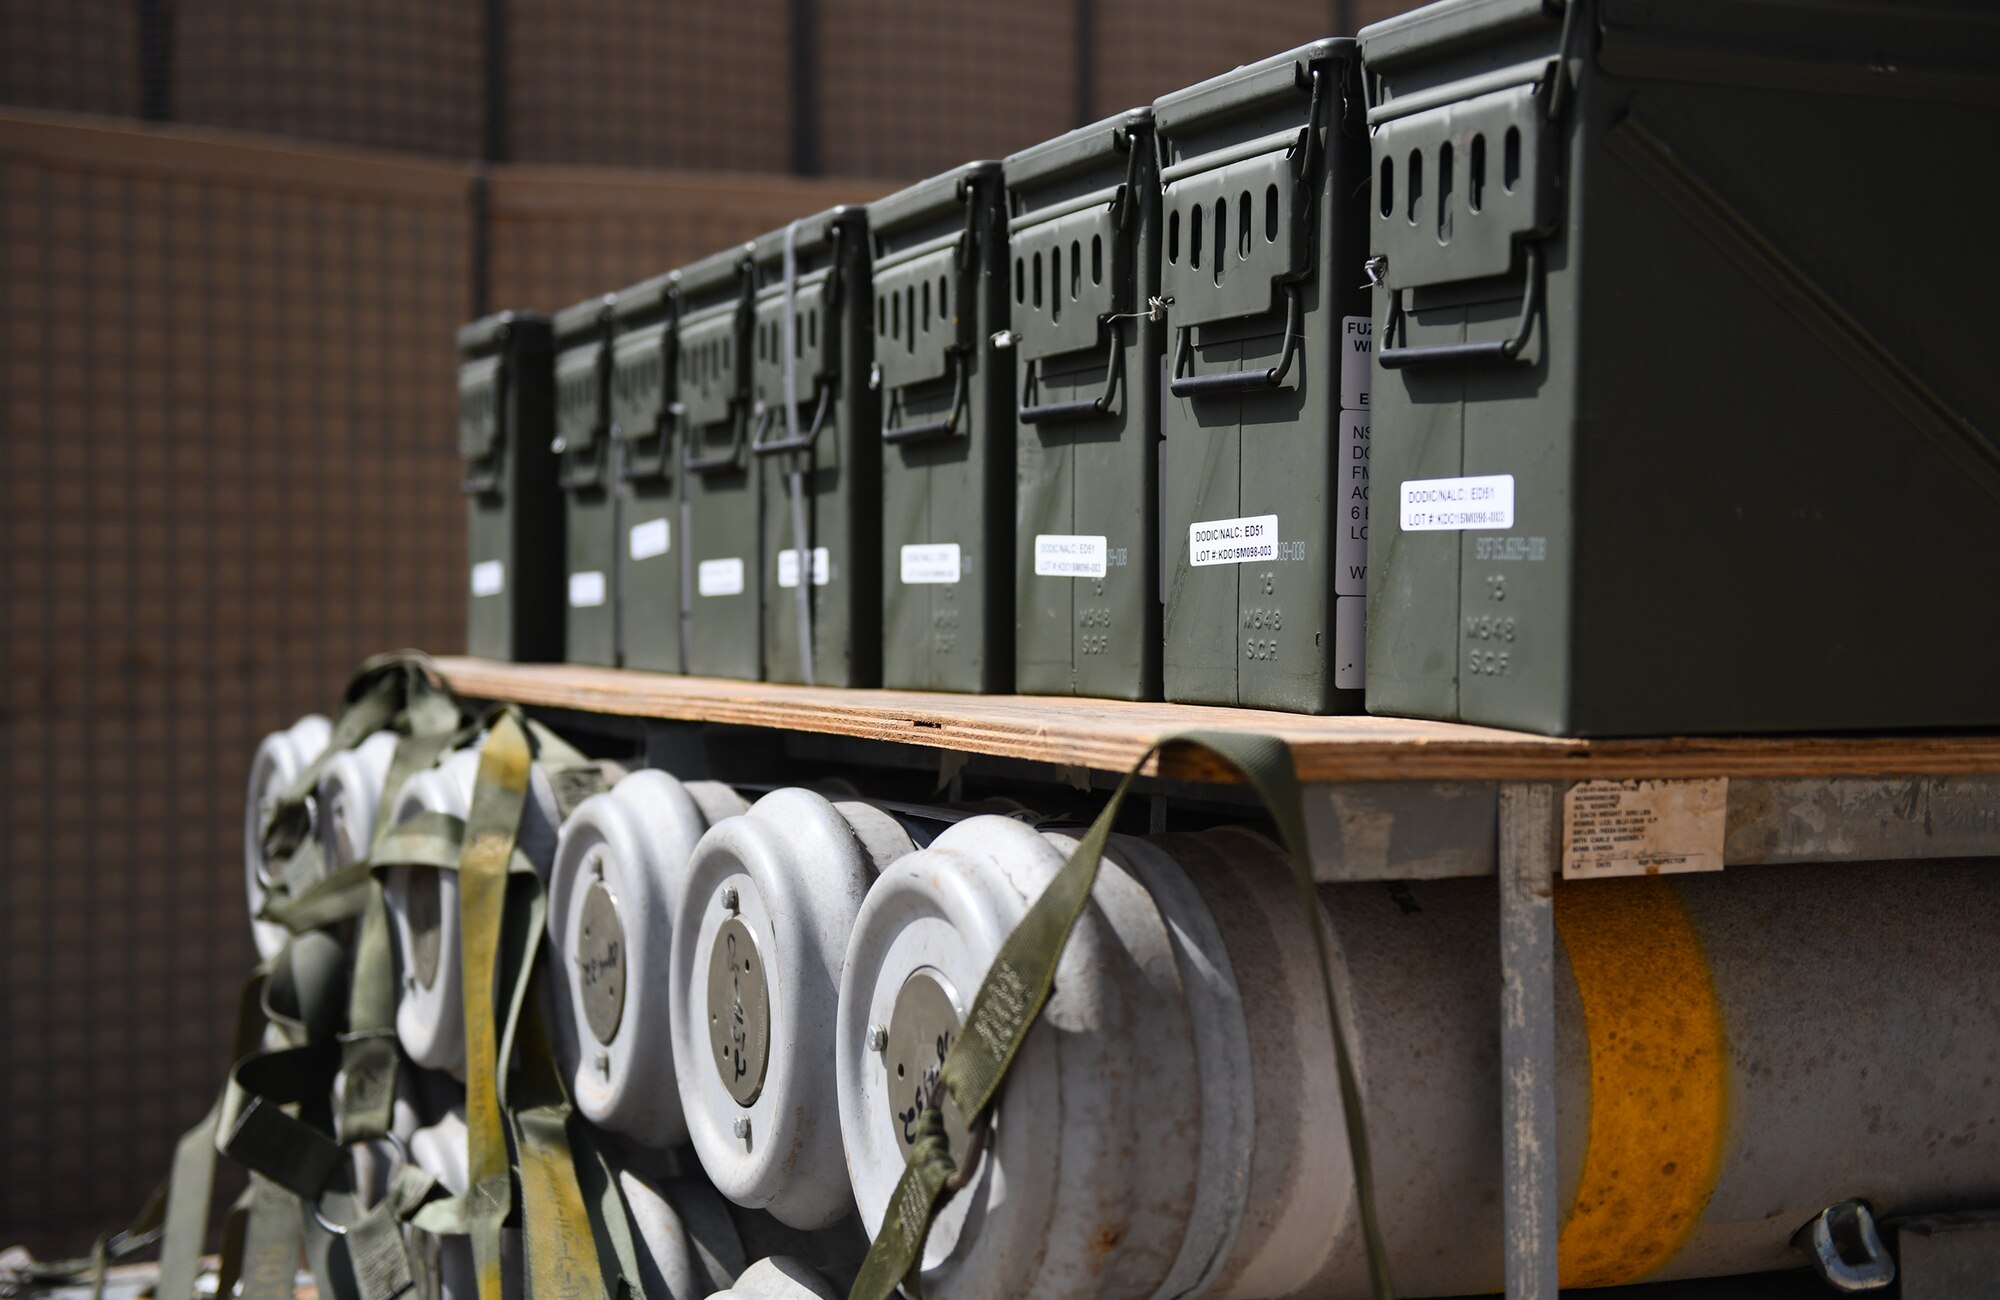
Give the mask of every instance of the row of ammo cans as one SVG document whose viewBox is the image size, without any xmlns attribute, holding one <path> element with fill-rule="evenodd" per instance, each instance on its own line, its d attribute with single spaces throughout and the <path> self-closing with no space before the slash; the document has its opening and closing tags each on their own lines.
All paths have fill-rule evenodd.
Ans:
<svg viewBox="0 0 2000 1300">
<path fill-rule="evenodd" d="M 461 388 L 468 428 L 490 407 L 509 436 L 461 439 L 494 467 L 472 478 L 472 652 L 751 679 L 1238 703 L 1320 712 L 1358 708 L 1366 513 L 1368 335 L 1357 74 L 1351 41 L 1327 41 L 1259 63 L 1009 157 L 965 166 L 866 206 L 829 210 L 666 275 L 540 319 L 516 314 L 467 327 Z M 524 556 L 554 553 L 560 572 L 523 570 Z M 492 387 L 496 357 L 513 382 Z"/>
<path fill-rule="evenodd" d="M 473 648 L 508 657 L 558 654 L 565 594 L 570 657 L 700 672 L 970 691 L 1006 690 L 1437 717 L 1582 736 L 1961 726 L 2000 722 L 2000 676 L 1989 671 L 2000 580 L 2000 390 L 1985 348 L 2000 246 L 1979 223 L 1937 220 L 1989 197 L 1960 142 L 2000 122 L 2000 47 L 1990 6 L 1956 0 L 1918 9 L 1866 0 L 1802 20 L 1775 0 L 1673 5 L 1447 0 L 1248 66 L 994 163 L 980 163 L 684 270 L 665 295 L 666 365 L 645 430 L 590 433 L 591 376 L 624 374 L 627 293 L 558 318 L 496 317 L 465 330 L 461 438 L 472 502 Z M 639 527 L 639 498 L 678 509 L 679 576 L 581 534 Z M 789 373 L 770 363 L 773 314 L 793 325 Z M 1371 462 L 1390 500 L 1369 528 Z M 567 574 L 554 493 L 570 494 Z M 811 600 L 787 590 L 811 550 Z M 813 671 L 797 655 L 799 628 L 813 628 Z M 847 316 L 814 336 L 815 310 Z M 852 231 L 823 253 L 819 230 Z"/>
</svg>

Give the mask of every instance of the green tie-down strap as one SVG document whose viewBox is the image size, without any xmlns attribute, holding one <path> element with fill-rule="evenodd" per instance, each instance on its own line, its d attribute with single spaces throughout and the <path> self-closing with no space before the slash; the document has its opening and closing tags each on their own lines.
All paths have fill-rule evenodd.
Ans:
<svg viewBox="0 0 2000 1300">
<path fill-rule="evenodd" d="M 168 1180 L 131 1227 L 111 1240 L 113 1244 L 142 1237 L 158 1228 L 160 1243 L 159 1278 L 155 1288 L 156 1300 L 192 1300 L 209 1219 L 217 1154 L 216 1135 L 223 1113 L 236 1105 L 233 1082 L 226 1085 L 205 1116 L 178 1140 Z M 240 989 L 231 1060 L 241 1060 L 256 1050 L 269 1023 L 265 1009 L 265 990 L 271 965 L 284 959 L 283 951 L 269 963 L 260 965 Z"/>
<path fill-rule="evenodd" d="M 503 707 L 490 721 L 468 819 L 426 812 L 388 831 L 377 846 L 371 867 L 378 873 L 397 866 L 457 872 L 467 1046 L 467 1122 L 471 1189 L 463 1199 L 427 1204 L 412 1221 L 430 1230 L 463 1232 L 471 1239 L 482 1300 L 497 1300 L 500 1283 L 500 1229 L 513 1211 L 517 1160 L 529 1300 L 608 1300 L 603 1261 L 608 1258 L 636 1291 L 638 1271 L 621 1200 L 593 1145 L 575 1139 L 570 1103 L 553 1061 L 541 1017 L 538 966 L 547 905 L 539 879 L 517 841 L 536 765 L 571 804 L 605 788 L 601 771 L 544 728 Z M 577 1250 L 584 1240 L 608 1243 L 599 1250 Z"/>
<path fill-rule="evenodd" d="M 308 803 L 331 756 L 355 746 L 377 731 L 392 727 L 409 735 L 448 735 L 458 729 L 461 708 L 427 656 L 415 651 L 398 651 L 367 660 L 345 690 L 341 711 L 326 746 L 298 776 L 269 813 L 261 830 L 264 853 L 273 861 L 287 859 L 306 840 L 312 826 Z"/>
<path fill-rule="evenodd" d="M 381 881 L 370 872 L 360 885 L 362 912 L 356 935 L 346 1030 L 340 1037 L 344 1083 L 336 1132 L 343 1141 L 375 1140 L 390 1131 L 402 1052 L 395 1032 L 396 994 L 391 930 Z M 370 857 L 374 857 L 391 829 L 388 816 L 410 776 L 435 765 L 454 739 L 452 732 L 438 731 L 400 737 L 379 800 Z"/>
<path fill-rule="evenodd" d="M 1057 965 L 1077 919 L 1088 902 L 1112 827 L 1137 775 L 1154 755 L 1173 745 L 1207 750 L 1242 772 L 1272 817 L 1292 866 L 1301 904 L 1315 920 L 1313 930 L 1325 996 L 1372 1291 L 1378 1300 L 1390 1300 L 1393 1292 L 1376 1218 L 1366 1131 L 1354 1069 L 1334 995 L 1330 961 L 1311 866 L 1299 787 L 1287 746 L 1273 737 L 1241 733 L 1189 732 L 1158 740 L 1133 766 L 1071 856 L 1005 940 L 975 996 L 966 1023 L 941 1067 L 941 1081 L 970 1130 L 980 1124 L 993 1104 L 1015 1058 L 1051 994 Z M 947 1146 L 940 1106 L 931 1106 L 920 1119 L 908 1162 L 850 1294 L 850 1300 L 886 1300 L 907 1279 L 914 1288 L 930 1226 L 951 1193 L 948 1183 L 957 1170 Z"/>
</svg>

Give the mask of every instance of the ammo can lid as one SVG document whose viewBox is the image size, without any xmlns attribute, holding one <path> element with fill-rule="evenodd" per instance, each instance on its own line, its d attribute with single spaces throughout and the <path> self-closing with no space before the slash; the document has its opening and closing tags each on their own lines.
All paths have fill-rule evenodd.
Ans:
<svg viewBox="0 0 2000 1300">
<path fill-rule="evenodd" d="M 572 343 L 593 332 L 599 332 L 610 319 L 617 295 L 607 293 L 581 301 L 559 311 L 553 318 L 554 336 L 558 343 Z"/>
<path fill-rule="evenodd" d="M 1391 66 L 1400 62 L 1432 59 L 1521 30 L 1541 29 L 1561 20 L 1562 5 L 1552 0 L 1442 0 L 1363 27 L 1358 37 L 1364 61 L 1373 66 Z"/>
<path fill-rule="evenodd" d="M 1124 154 L 1115 141 L 1118 131 L 1150 136 L 1152 117 L 1150 105 L 1127 110 L 1007 156 L 1002 163 L 1006 183 L 1010 188 L 1050 181 L 1067 172 Z"/>
<path fill-rule="evenodd" d="M 629 323 L 638 317 L 663 313 L 668 305 L 679 276 L 679 271 L 669 271 L 654 276 L 613 293 L 612 318 L 621 323 Z"/>
<path fill-rule="evenodd" d="M 795 253 L 815 251 L 827 242 L 835 225 L 845 222 L 859 225 L 865 231 L 866 225 L 866 207 L 854 204 L 841 204 L 798 220 L 794 243 Z M 787 226 L 780 226 L 752 240 L 753 258 L 760 265 L 781 265 Z"/>
<path fill-rule="evenodd" d="M 867 213 L 871 230 L 880 233 L 959 205 L 958 190 L 961 183 L 971 180 L 1001 178 L 1001 163 L 995 160 L 982 160 L 963 164 L 949 171 L 869 203 Z"/>
<path fill-rule="evenodd" d="M 751 243 L 737 244 L 682 267 L 678 273 L 677 292 L 682 298 L 711 295 L 718 289 L 734 288 L 733 282 L 739 280 L 755 248 Z"/>
<path fill-rule="evenodd" d="M 1157 130 L 1164 134 L 1204 119 L 1245 109 L 1265 100 L 1297 94 L 1297 69 L 1301 66 L 1330 60 L 1355 58 L 1359 47 L 1354 37 L 1325 38 L 1249 64 L 1156 99 L 1152 105 Z"/>
<path fill-rule="evenodd" d="M 459 351 L 464 354 L 473 355 L 494 350 L 503 336 L 518 327 L 523 327 L 522 332 L 547 337 L 548 318 L 540 313 L 508 310 L 487 316 L 462 326 L 457 333 L 456 340 Z"/>
</svg>

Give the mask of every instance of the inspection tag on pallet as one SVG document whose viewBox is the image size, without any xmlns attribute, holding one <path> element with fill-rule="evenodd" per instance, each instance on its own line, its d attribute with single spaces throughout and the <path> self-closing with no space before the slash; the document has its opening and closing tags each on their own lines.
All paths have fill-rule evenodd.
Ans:
<svg viewBox="0 0 2000 1300">
<path fill-rule="evenodd" d="M 1584 781 L 1571 786 L 1564 797 L 1562 873 L 1565 880 L 1722 870 L 1726 825 L 1728 778 L 1689 780 Z"/>
</svg>

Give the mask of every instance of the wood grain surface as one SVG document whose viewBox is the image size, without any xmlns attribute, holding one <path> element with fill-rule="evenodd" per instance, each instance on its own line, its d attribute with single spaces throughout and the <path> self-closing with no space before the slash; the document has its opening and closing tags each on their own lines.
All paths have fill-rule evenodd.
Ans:
<svg viewBox="0 0 2000 1300">
<path fill-rule="evenodd" d="M 1724 776 L 1945 775 L 2000 772 L 2000 735 L 1973 734 L 1837 737 L 1676 738 L 1604 741 L 1561 739 L 1463 724 L 1377 717 L 1311 717 L 1249 709 L 1034 696 L 979 696 L 907 691 L 822 688 L 658 674 L 570 665 L 524 665 L 448 656 L 437 664 L 461 696 L 615 715 L 821 733 L 1112 771 L 1125 771 L 1159 737 L 1190 730 L 1256 731 L 1277 736 L 1291 745 L 1299 777 L 1307 781 L 1434 780 L 1550 780 Z M 1229 780 L 1234 774 L 1198 754 L 1180 750 L 1148 769 L 1175 779 Z"/>
</svg>

